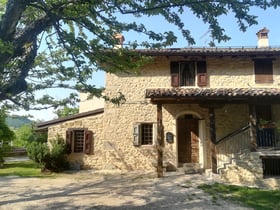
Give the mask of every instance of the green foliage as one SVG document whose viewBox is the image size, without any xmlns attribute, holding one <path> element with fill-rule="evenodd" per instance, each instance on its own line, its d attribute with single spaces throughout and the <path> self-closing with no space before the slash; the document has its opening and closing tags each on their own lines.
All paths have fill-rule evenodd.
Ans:
<svg viewBox="0 0 280 210">
<path fill-rule="evenodd" d="M 279 201 L 280 194 L 280 190 L 266 190 L 255 188 L 244 187 L 232 185 L 227 185 L 215 183 L 216 184 L 210 185 L 205 184 L 198 187 L 202 189 L 213 196 L 219 196 L 225 199 L 230 199 L 232 200 L 241 202 L 246 205 L 256 210 L 269 210 L 280 209 L 280 199 Z"/>
<path fill-rule="evenodd" d="M 190 45 L 196 43 L 190 31 L 185 25 L 185 13 L 188 12 L 200 19 L 209 27 L 210 34 L 216 42 L 226 41 L 230 38 L 219 24 L 218 19 L 231 12 L 235 15 L 235 17 L 241 31 L 245 31 L 250 26 L 257 23 L 257 16 L 249 13 L 251 8 L 257 8 L 266 9 L 270 7 L 277 9 L 280 5 L 280 0 L 248 0 L 244 1 L 232 0 L 215 1 L 163 0 L 123 1 L 125 0 L 111 1 L 75 0 L 71 3 L 65 0 L 29 1 L 0 0 L 0 82 L 0 105 L 13 108 L 21 106 L 26 109 L 33 108 L 47 108 L 51 106 L 56 108 L 60 105 L 74 105 L 77 101 L 78 94 L 71 94 L 63 100 L 57 100 L 48 94 L 37 99 L 34 95 L 35 91 L 51 88 L 67 88 L 80 91 L 89 92 L 94 95 L 101 96 L 101 89 L 91 84 L 92 72 L 103 70 L 107 72 L 128 71 L 133 72 L 148 60 L 132 50 L 138 48 L 159 48 L 173 45 L 178 40 L 174 31 L 156 32 L 146 27 L 141 18 L 144 17 L 161 16 L 169 23 L 174 25 Z M 135 32 L 141 34 L 145 38 L 144 42 L 130 41 L 126 43 L 123 49 L 113 49 L 120 41 L 114 37 L 117 33 Z M 45 48 L 39 50 L 40 45 Z M 41 103 L 41 107 L 35 106 Z M 47 44 L 47 49 L 43 43 Z"/>
<path fill-rule="evenodd" d="M 6 122 L 6 118 L 7 116 L 4 110 L 0 110 L 0 141 L 5 144 L 6 143 L 10 142 L 14 137 L 14 132 L 7 126 Z"/>
<path fill-rule="evenodd" d="M 70 116 L 76 114 L 80 113 L 79 112 L 79 108 L 75 107 L 64 106 L 64 107 L 57 109 L 54 113 L 60 118 Z"/>
<path fill-rule="evenodd" d="M 47 143 L 38 142 L 36 141 L 32 141 L 27 147 L 27 153 L 29 158 L 37 163 L 41 166 L 44 164 L 45 158 L 49 153 L 49 149 Z"/>
<path fill-rule="evenodd" d="M 4 161 L 3 157 L 4 153 L 5 152 L 11 150 L 10 143 L 14 138 L 15 134 L 14 133 L 7 125 L 5 120 L 6 118 L 6 114 L 4 110 L 0 110 L 0 163 L 3 163 Z"/>
<path fill-rule="evenodd" d="M 28 145 L 27 147 L 27 151 L 29 158 L 37 163 L 41 166 L 43 172 L 44 171 L 52 171 L 57 172 L 62 171 L 66 169 L 68 169 L 69 165 L 66 155 L 66 144 L 65 144 L 63 139 L 59 137 L 57 137 L 57 138 L 51 141 L 50 140 L 51 145 L 46 144 L 48 143 L 39 142 L 35 141 Z"/>
<path fill-rule="evenodd" d="M 47 133 L 45 132 L 36 132 L 31 124 L 22 126 L 15 131 L 15 135 L 16 137 L 13 142 L 13 145 L 19 147 L 27 147 L 30 143 L 34 141 L 39 142 L 47 142 Z"/>
</svg>

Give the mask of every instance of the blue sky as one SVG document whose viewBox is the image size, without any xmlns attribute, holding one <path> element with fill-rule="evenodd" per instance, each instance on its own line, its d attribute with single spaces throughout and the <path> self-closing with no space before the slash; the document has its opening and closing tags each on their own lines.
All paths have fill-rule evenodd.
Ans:
<svg viewBox="0 0 280 210">
<path fill-rule="evenodd" d="M 280 47 L 280 8 L 276 10 L 270 9 L 265 11 L 258 9 L 253 9 L 251 13 L 258 16 L 258 25 L 251 26 L 245 33 L 240 31 L 233 15 L 224 16 L 220 18 L 220 24 L 225 28 L 226 32 L 231 38 L 228 42 L 216 43 L 217 46 L 230 47 L 228 46 L 239 47 L 243 46 L 246 47 L 253 47 L 257 46 L 257 41 L 256 32 L 265 27 L 269 29 L 269 44 L 273 47 Z M 211 39 L 208 32 L 208 26 L 189 12 L 184 13 L 185 25 L 191 32 L 196 42 L 195 47 L 207 46 L 207 44 Z M 162 32 L 171 30 L 178 34 L 175 27 L 167 23 L 160 17 L 151 17 L 149 18 L 142 18 L 141 20 L 147 28 L 158 32 Z M 22 111 L 14 113 L 17 114 L 24 115 L 28 114 L 33 115 L 35 120 L 50 120 L 56 118 L 52 110 L 44 110 L 42 111 L 32 111 L 28 112 Z M 105 76 L 104 72 L 98 72 L 93 75 L 93 83 L 97 86 L 104 86 L 105 80 Z M 137 40 L 144 40 L 145 36 L 135 33 L 124 33 L 125 38 L 125 42 Z M 179 34 L 177 41 L 179 41 L 171 47 L 188 47 L 187 43 Z M 65 90 L 66 91 L 57 91 L 51 92 L 52 96 L 59 99 L 69 92 Z M 130 19 L 130 17 L 122 17 L 123 20 Z M 47 90 L 42 94 L 48 94 Z"/>
</svg>

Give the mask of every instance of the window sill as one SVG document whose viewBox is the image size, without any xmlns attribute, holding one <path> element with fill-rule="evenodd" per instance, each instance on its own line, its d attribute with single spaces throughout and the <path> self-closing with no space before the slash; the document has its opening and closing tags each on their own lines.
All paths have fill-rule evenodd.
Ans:
<svg viewBox="0 0 280 210">
<path fill-rule="evenodd" d="M 141 145 L 140 148 L 145 149 L 154 149 L 154 145 Z"/>
<path fill-rule="evenodd" d="M 270 81 L 255 81 L 256 84 L 273 84 L 274 82 L 274 80 Z"/>
</svg>

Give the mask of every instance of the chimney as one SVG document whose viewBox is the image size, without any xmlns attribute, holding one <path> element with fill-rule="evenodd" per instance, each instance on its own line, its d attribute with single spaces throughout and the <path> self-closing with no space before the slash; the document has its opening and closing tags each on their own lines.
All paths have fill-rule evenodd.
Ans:
<svg viewBox="0 0 280 210">
<path fill-rule="evenodd" d="M 118 44 L 114 46 L 115 49 L 119 49 L 123 47 L 123 44 L 124 40 L 125 40 L 123 35 L 119 33 L 118 32 L 115 36 L 115 38 L 118 42 Z"/>
<path fill-rule="evenodd" d="M 269 30 L 265 27 L 263 29 L 259 30 L 256 34 L 258 38 L 258 48 L 262 48 L 269 47 L 269 43 L 268 34 Z"/>
</svg>

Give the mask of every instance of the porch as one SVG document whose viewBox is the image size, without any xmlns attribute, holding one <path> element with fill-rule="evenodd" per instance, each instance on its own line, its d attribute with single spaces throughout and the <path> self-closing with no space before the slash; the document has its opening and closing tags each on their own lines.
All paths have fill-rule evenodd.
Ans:
<svg viewBox="0 0 280 210">
<path fill-rule="evenodd" d="M 201 89 L 195 88 L 173 88 L 169 89 L 146 89 L 146 98 L 150 98 L 152 103 L 157 105 L 158 141 L 158 176 L 162 176 L 162 167 L 163 155 L 162 151 L 164 139 L 163 119 L 162 112 L 163 106 L 174 104 L 197 104 L 203 109 L 208 109 L 208 118 L 207 118 L 209 130 L 209 139 L 211 143 L 211 168 L 213 173 L 221 173 L 228 168 L 229 165 L 235 165 L 240 161 L 242 157 L 253 153 L 258 155 L 258 158 L 254 157 L 257 161 L 257 172 L 260 178 L 274 176 L 278 174 L 280 175 L 278 157 L 280 157 L 280 149 L 279 136 L 276 128 L 264 128 L 260 129 L 259 118 L 269 114 L 260 114 L 260 110 L 266 110 L 258 108 L 268 106 L 272 104 L 280 105 L 280 90 L 271 88 L 261 89 L 234 88 L 228 89 L 217 89 L 205 88 Z M 215 114 L 217 110 L 222 108 L 228 104 L 242 104 L 248 106 L 247 121 L 247 125 L 230 133 L 219 139 L 217 137 L 216 124 L 222 122 L 217 122 Z"/>
</svg>

